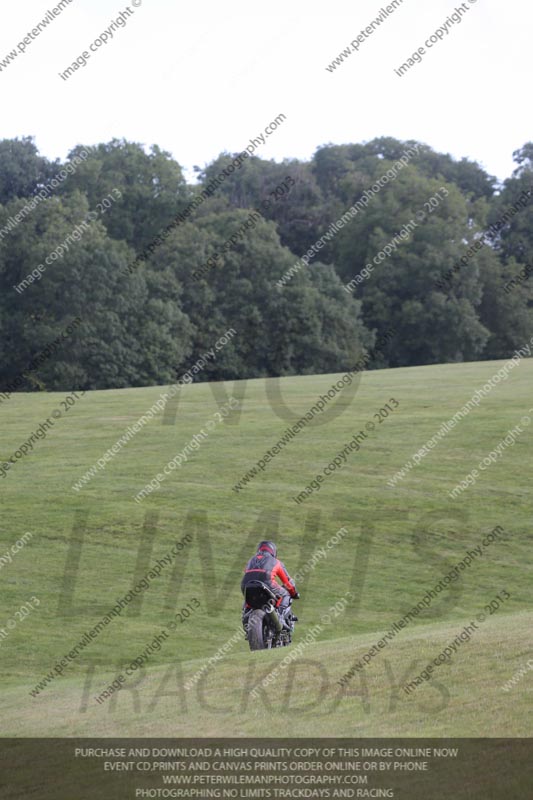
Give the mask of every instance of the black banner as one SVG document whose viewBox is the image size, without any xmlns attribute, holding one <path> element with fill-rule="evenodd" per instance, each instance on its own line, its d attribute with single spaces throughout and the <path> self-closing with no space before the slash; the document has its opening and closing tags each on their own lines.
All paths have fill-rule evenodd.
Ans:
<svg viewBox="0 0 533 800">
<path fill-rule="evenodd" d="M 400 800 L 515 800 L 533 797 L 533 739 L 249 739 L 148 739 L 3 739 L 0 745 L 0 797 L 9 800 L 124 800 L 162 798 L 262 798 L 299 800 L 313 798 L 394 798 Z"/>
</svg>

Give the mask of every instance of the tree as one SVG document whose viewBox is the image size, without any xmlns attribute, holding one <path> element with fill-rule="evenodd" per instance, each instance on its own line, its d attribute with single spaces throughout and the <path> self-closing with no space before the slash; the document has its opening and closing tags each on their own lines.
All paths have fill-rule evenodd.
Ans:
<svg viewBox="0 0 533 800">
<path fill-rule="evenodd" d="M 90 208 L 95 211 L 106 197 L 111 196 L 111 206 L 101 218 L 110 237 L 117 240 L 123 240 L 139 252 L 182 212 L 193 195 L 186 183 L 180 166 L 170 155 L 154 144 L 148 154 L 140 144 L 114 139 L 110 143 L 89 147 L 78 146 L 69 155 L 70 159 L 84 150 L 90 153 L 65 184 L 63 192 L 68 194 L 77 188 L 87 196 Z"/>
<path fill-rule="evenodd" d="M 210 207 L 211 211 L 232 208 L 260 209 L 265 218 L 275 223 L 282 244 L 296 254 L 304 254 L 316 239 L 317 231 L 325 220 L 325 208 L 323 196 L 309 164 L 293 159 L 279 163 L 254 157 L 244 160 L 239 169 L 229 176 L 217 190 L 217 197 L 226 200 Z M 222 154 L 200 174 L 201 188 L 205 186 L 226 167 L 230 164 L 234 156 Z"/>
<path fill-rule="evenodd" d="M 50 162 L 45 158 L 40 156 L 32 137 L 24 137 L 20 139 L 0 140 L 0 204 L 4 205 L 14 199 L 34 196 L 38 191 L 55 173 L 59 168 L 59 164 Z"/>
<path fill-rule="evenodd" d="M 383 335 L 389 326 L 397 332 L 387 347 L 386 356 L 391 367 L 476 359 L 482 354 L 489 332 L 480 321 L 476 310 L 481 301 L 482 292 L 479 277 L 479 261 L 473 258 L 456 275 L 455 282 L 444 290 L 435 288 L 435 281 L 455 265 L 463 255 L 467 243 L 475 240 L 476 228 L 470 226 L 467 202 L 455 186 L 427 178 L 413 165 L 409 165 L 388 185 L 372 198 L 367 209 L 358 215 L 336 236 L 333 246 L 335 263 L 343 281 L 349 283 L 366 268 L 365 279 L 354 285 L 354 293 L 363 303 L 363 318 L 366 326 Z M 429 198 L 438 199 L 437 207 L 430 211 Z M 380 169 L 384 172 L 390 164 L 384 160 Z M 427 217 L 422 221 L 416 216 L 420 211 Z M 391 255 L 385 252 L 388 245 Z"/>
<path fill-rule="evenodd" d="M 18 380 L 21 388 L 50 389 L 120 387 L 169 383 L 180 377 L 232 327 L 237 332 L 205 365 L 199 380 L 321 373 L 351 369 L 378 336 L 390 339 L 380 350 L 379 367 L 505 357 L 530 336 L 533 295 L 533 143 L 514 153 L 518 168 L 495 195 L 495 180 L 473 161 L 453 159 L 422 144 L 414 157 L 368 199 L 338 230 L 331 227 L 392 167 L 412 143 L 381 136 L 367 143 L 323 146 L 308 163 L 292 159 L 278 163 L 251 156 L 185 219 L 177 217 L 234 158 L 225 152 L 199 172 L 199 183 L 188 187 L 179 164 L 167 152 L 118 139 L 89 148 L 75 147 L 69 158 L 84 157 L 52 193 L 40 189 L 62 167 L 41 157 L 31 139 L 0 141 L 0 356 L 0 388 Z M 56 341 L 73 317 L 83 319 L 66 343 L 36 368 L 28 368 L 49 343 Z M 130 275 L 127 268 L 149 244 L 154 246 Z M 318 250 L 305 268 L 300 259 L 315 244 L 325 245 Z M 24 209 L 20 220 L 8 221 Z"/>
<path fill-rule="evenodd" d="M 11 235 L 7 243 L 0 248 L 0 262 L 2 346 L 3 352 L 0 386 L 10 385 L 20 374 L 27 374 L 23 388 L 67 389 L 112 388 L 168 382 L 172 379 L 174 366 L 182 360 L 190 347 L 191 325 L 173 296 L 161 297 L 161 289 L 152 285 L 143 268 L 124 278 L 124 271 L 134 254 L 126 244 L 110 239 L 100 221 L 87 222 L 88 204 L 83 194 L 75 193 L 67 198 L 44 201 Z M 76 316 L 83 320 L 68 339 L 68 343 L 34 371 L 27 371 L 32 360 L 60 335 Z M 26 280 L 33 273 L 35 279 Z"/>
<path fill-rule="evenodd" d="M 520 264 L 533 264 L 533 143 L 529 143 L 513 154 L 515 161 L 518 165 L 511 178 L 505 181 L 501 192 L 493 201 L 489 217 L 489 224 L 493 229 L 492 238 L 496 249 L 502 256 L 503 260 L 513 258 Z"/>
<path fill-rule="evenodd" d="M 533 144 L 529 143 L 513 154 L 517 167 L 511 177 L 504 182 L 501 192 L 494 197 L 488 211 L 486 226 L 488 237 L 494 256 L 481 275 L 483 286 L 483 297 L 480 309 L 481 318 L 491 334 L 484 353 L 485 358 L 504 358 L 530 338 L 533 330 L 533 205 Z"/>
<path fill-rule="evenodd" d="M 357 360 L 363 345 L 370 339 L 359 317 L 359 306 L 344 292 L 333 270 L 325 267 L 323 277 L 313 276 L 305 272 L 298 274 L 288 288 L 280 290 L 275 283 L 294 263 L 294 256 L 281 245 L 273 223 L 261 218 L 231 246 L 201 280 L 193 280 L 191 275 L 217 253 L 221 253 L 230 235 L 241 229 L 250 213 L 241 210 L 202 216 L 195 224 L 189 223 L 180 226 L 150 260 L 148 268 L 171 281 L 171 275 L 182 288 L 181 303 L 194 327 L 192 354 L 179 367 L 184 372 L 232 326 L 237 333 L 205 368 L 201 380 L 228 379 L 337 371 L 348 368 Z"/>
</svg>

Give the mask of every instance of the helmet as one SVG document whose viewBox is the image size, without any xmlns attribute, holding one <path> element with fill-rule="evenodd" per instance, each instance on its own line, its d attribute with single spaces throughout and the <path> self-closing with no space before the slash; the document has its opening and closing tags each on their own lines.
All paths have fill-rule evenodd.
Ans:
<svg viewBox="0 0 533 800">
<path fill-rule="evenodd" d="M 274 542 L 268 540 L 264 540 L 259 543 L 257 551 L 265 550 L 275 557 L 277 556 L 277 548 Z"/>
</svg>

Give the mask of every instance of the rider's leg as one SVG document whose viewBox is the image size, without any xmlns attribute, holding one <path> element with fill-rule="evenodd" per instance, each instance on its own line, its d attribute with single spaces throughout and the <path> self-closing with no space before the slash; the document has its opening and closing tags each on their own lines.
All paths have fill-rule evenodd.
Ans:
<svg viewBox="0 0 533 800">
<path fill-rule="evenodd" d="M 281 599 L 281 601 L 278 607 L 278 610 L 287 627 L 290 627 L 288 618 L 290 609 L 290 595 L 288 591 L 283 587 L 279 586 L 276 592 Z"/>
</svg>

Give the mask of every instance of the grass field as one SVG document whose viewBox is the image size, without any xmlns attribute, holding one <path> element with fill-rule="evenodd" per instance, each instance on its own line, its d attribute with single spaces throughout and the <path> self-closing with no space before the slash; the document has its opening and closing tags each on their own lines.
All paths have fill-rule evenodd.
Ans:
<svg viewBox="0 0 533 800">
<path fill-rule="evenodd" d="M 525 360 L 392 489 L 387 482 L 504 363 L 488 362 L 365 372 L 357 392 L 338 417 L 303 430 L 238 494 L 231 487 L 277 442 L 289 423 L 273 412 L 263 379 L 224 385 L 227 393 L 244 393 L 241 413 L 215 424 L 199 448 L 141 504 L 132 499 L 214 416 L 219 408 L 209 383 L 185 387 L 174 425 L 163 425 L 159 416 L 144 427 L 78 492 L 71 487 L 158 398 L 161 388 L 91 392 L 79 400 L 2 480 L 1 556 L 28 530 L 34 537 L 1 570 L 0 655 L 3 675 L 2 736 L 275 736 L 531 736 L 532 672 L 506 693 L 501 687 L 533 654 L 533 559 L 531 555 L 531 505 L 532 425 L 455 501 L 447 493 L 487 456 L 533 406 L 533 361 Z M 348 533 L 320 559 L 301 584 L 295 647 L 339 598 L 351 590 L 354 600 L 303 651 L 254 702 L 250 693 L 291 651 L 250 653 L 243 638 L 189 691 L 183 685 L 230 639 L 240 621 L 240 575 L 259 538 L 274 538 L 289 571 L 295 575 L 342 526 Z M 411 607 L 497 525 L 505 532 L 342 690 L 336 681 Z M 140 597 L 34 698 L 29 692 L 105 613 L 188 532 L 193 539 Z M 3 462 L 60 404 L 63 394 L 26 394 L 1 402 Z M 433 677 L 408 696 L 402 689 L 503 589 L 511 596 Z M 193 597 L 201 603 L 121 690 L 101 705 L 94 700 Z M 295 415 L 303 415 L 337 378 L 333 375 L 281 379 L 283 398 Z M 292 499 L 373 419 L 375 426 L 361 445 L 306 501 L 298 504 Z M 35 596 L 40 606 L 8 628 L 18 609 Z M 374 415 L 392 398 L 399 404 L 381 423 Z"/>
</svg>

